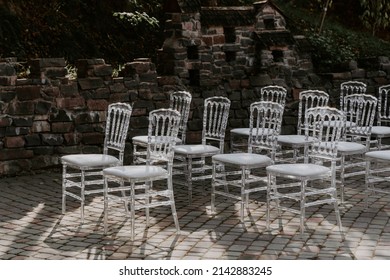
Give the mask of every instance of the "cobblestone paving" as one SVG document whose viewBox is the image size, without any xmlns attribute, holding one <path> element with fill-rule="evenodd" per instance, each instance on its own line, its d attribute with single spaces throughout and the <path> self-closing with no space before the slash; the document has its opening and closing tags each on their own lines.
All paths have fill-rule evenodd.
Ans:
<svg viewBox="0 0 390 280">
<path fill-rule="evenodd" d="M 169 207 L 159 207 L 150 211 L 150 228 L 145 228 L 145 219 L 143 211 L 136 212 L 136 235 L 134 241 L 130 241 L 130 224 L 121 208 L 109 210 L 109 235 L 103 234 L 102 196 L 87 197 L 85 212 L 85 224 L 79 225 L 80 205 L 69 198 L 67 213 L 61 216 L 61 174 L 55 170 L 49 170 L 45 173 L 7 178 L 0 178 L 0 259 L 134 259 L 181 259 L 185 260 L 212 259 L 263 259 L 267 260 L 282 259 L 342 259 L 347 260 L 390 259 L 390 196 L 376 195 L 370 198 L 370 207 L 366 210 L 364 199 L 364 182 L 363 177 L 348 181 L 346 189 L 346 203 L 341 206 L 341 214 L 345 236 L 344 242 L 340 237 L 332 206 L 327 205 L 307 210 L 306 232 L 302 237 L 299 233 L 299 216 L 294 214 L 282 213 L 284 230 L 279 230 L 276 211 L 272 212 L 272 231 L 266 231 L 265 224 L 266 211 L 264 195 L 253 198 L 249 205 L 250 213 L 243 226 L 239 220 L 239 203 L 225 200 L 217 196 L 217 215 L 210 215 L 210 188 L 205 188 L 205 194 L 194 192 L 193 204 L 189 205 L 185 188 L 175 186 L 175 196 L 181 231 L 180 236 L 176 233 Z"/>
</svg>

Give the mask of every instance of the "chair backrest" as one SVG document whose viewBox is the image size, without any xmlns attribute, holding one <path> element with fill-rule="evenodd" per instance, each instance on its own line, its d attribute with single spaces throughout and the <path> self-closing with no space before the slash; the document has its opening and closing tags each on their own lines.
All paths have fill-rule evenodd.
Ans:
<svg viewBox="0 0 390 280">
<path fill-rule="evenodd" d="M 185 91 L 175 91 L 170 94 L 170 109 L 177 110 L 181 115 L 180 123 L 179 127 L 178 138 L 182 139 L 182 144 L 184 144 L 186 139 L 186 135 L 187 125 L 189 115 L 192 96 L 189 92 Z"/>
<path fill-rule="evenodd" d="M 390 123 L 390 84 L 379 87 L 378 94 L 378 100 L 377 119 L 377 124 L 378 126 L 385 125 L 389 125 Z"/>
<path fill-rule="evenodd" d="M 259 101 L 251 104 L 250 109 L 250 128 L 248 142 L 248 153 L 261 153 L 265 152 L 270 156 L 272 160 L 275 160 L 275 156 L 277 148 L 277 139 L 279 134 L 280 134 L 284 108 L 281 104 L 275 102 L 267 101 Z"/>
<path fill-rule="evenodd" d="M 159 163 L 165 162 L 166 163 L 171 164 L 173 160 L 174 153 L 173 149 L 176 143 L 175 138 L 177 137 L 178 133 L 181 116 L 177 110 L 169 109 L 158 109 L 150 112 L 149 115 L 148 138 L 147 155 L 146 163 L 150 164 L 158 162 Z"/>
<path fill-rule="evenodd" d="M 328 106 L 329 96 L 326 92 L 318 90 L 307 90 L 305 91 L 300 92 L 299 97 L 298 119 L 297 132 L 300 135 L 305 133 L 305 115 L 307 110 L 311 108 Z"/>
<path fill-rule="evenodd" d="M 346 115 L 346 128 L 345 135 L 347 139 L 353 139 L 356 137 L 364 137 L 368 142 L 371 135 L 371 131 L 374 121 L 377 110 L 377 98 L 371 95 L 363 94 L 353 94 L 343 98 L 345 99 L 344 106 L 344 112 Z"/>
<path fill-rule="evenodd" d="M 274 85 L 269 85 L 271 86 L 266 86 L 261 88 L 260 91 L 260 101 L 270 101 L 275 102 L 281 104 L 284 108 L 286 101 L 287 90 L 283 87 Z"/>
<path fill-rule="evenodd" d="M 345 104 L 344 100 L 346 96 L 353 94 L 363 94 L 366 92 L 367 86 L 365 83 L 357 81 L 349 81 L 341 83 L 340 88 L 340 110 L 344 110 L 344 104 Z"/>
<path fill-rule="evenodd" d="M 106 124 L 105 133 L 104 148 L 103 153 L 107 154 L 109 149 L 119 151 L 119 159 L 122 164 L 123 162 L 123 158 L 127 136 L 132 110 L 132 107 L 128 104 L 122 103 L 117 103 L 109 104 L 108 108 Z"/>
<path fill-rule="evenodd" d="M 344 112 L 338 109 L 325 106 L 326 107 L 317 107 L 308 109 L 305 116 L 305 134 L 307 138 L 311 136 L 314 140 L 305 152 L 305 159 L 308 159 L 313 162 L 325 160 L 330 160 L 335 163 L 337 156 L 337 147 L 344 131 L 346 118 Z M 328 124 L 332 122 L 332 126 Z"/>
<path fill-rule="evenodd" d="M 205 144 L 210 141 L 214 141 L 218 142 L 221 154 L 223 153 L 224 147 L 224 143 L 225 133 L 227 125 L 229 114 L 230 106 L 231 102 L 228 98 L 220 96 L 213 96 L 205 99 L 204 104 L 203 121 L 202 140 L 202 144 Z"/>
</svg>

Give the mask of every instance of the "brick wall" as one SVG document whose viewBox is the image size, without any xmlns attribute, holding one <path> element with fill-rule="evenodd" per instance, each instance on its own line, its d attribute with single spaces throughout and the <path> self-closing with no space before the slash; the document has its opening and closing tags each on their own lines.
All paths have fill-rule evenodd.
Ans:
<svg viewBox="0 0 390 280">
<path fill-rule="evenodd" d="M 50 58 L 36 59 L 29 62 L 30 72 L 28 78 L 18 79 L 15 69 L 17 62 L 14 58 L 0 61 L 0 176 L 19 174 L 20 172 L 41 169 L 59 164 L 59 157 L 65 154 L 102 152 L 103 134 L 107 105 L 114 102 L 127 102 L 133 105 L 125 163 L 131 162 L 131 136 L 147 133 L 148 113 L 154 109 L 168 106 L 168 95 L 170 90 L 187 89 L 193 94 L 192 108 L 188 124 L 187 142 L 196 143 L 200 140 L 202 125 L 202 107 L 204 98 L 216 95 L 228 96 L 232 102 L 228 129 L 248 125 L 248 109 L 250 104 L 258 99 L 256 89 L 269 84 L 281 84 L 288 88 L 288 98 L 284 116 L 283 133 L 294 133 L 296 125 L 297 100 L 299 91 L 307 89 L 323 89 L 331 95 L 331 103 L 337 104 L 338 90 L 341 83 L 348 80 L 358 80 L 368 84 L 368 93 L 376 94 L 378 86 L 390 83 L 390 62 L 386 56 L 375 59 L 349 63 L 343 72 L 337 73 L 318 74 L 302 71 L 301 75 L 296 74 L 297 79 L 277 78 L 265 73 L 228 79 L 213 86 L 185 87 L 180 76 L 158 76 L 155 65 L 148 59 L 138 59 L 124 65 L 117 78 L 112 77 L 112 67 L 106 64 L 103 59 L 84 59 L 77 62 L 77 80 L 68 78 L 64 60 L 60 58 Z M 228 131 L 225 139 L 229 141 Z"/>
</svg>

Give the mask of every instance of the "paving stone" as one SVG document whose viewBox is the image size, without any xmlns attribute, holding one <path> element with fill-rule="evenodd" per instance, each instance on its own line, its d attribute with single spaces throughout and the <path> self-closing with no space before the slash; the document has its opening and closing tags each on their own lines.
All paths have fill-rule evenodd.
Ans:
<svg viewBox="0 0 390 280">
<path fill-rule="evenodd" d="M 267 232 L 265 220 L 266 207 L 263 193 L 253 197 L 249 204 L 251 214 L 250 219 L 246 218 L 244 226 L 239 221 L 239 203 L 218 199 L 217 204 L 218 215 L 210 215 L 210 197 L 208 192 L 205 196 L 195 192 L 193 204 L 188 205 L 186 187 L 175 187 L 175 198 L 181 230 L 181 234 L 177 236 L 169 207 L 162 207 L 151 210 L 149 227 L 145 227 L 146 219 L 143 211 L 136 211 L 136 232 L 135 241 L 130 240 L 130 222 L 125 216 L 120 205 L 109 213 L 109 234 L 104 236 L 102 221 L 103 201 L 100 195 L 88 199 L 85 208 L 85 223 L 81 225 L 79 204 L 72 199 L 68 199 L 66 215 L 61 215 L 61 173 L 53 171 L 31 176 L 21 176 L 9 178 L 0 178 L 2 193 L 0 197 L 0 259 L 190 259 L 228 259 L 263 260 L 282 259 L 286 260 L 301 259 L 390 259 L 390 220 L 388 216 L 390 197 L 381 194 L 369 208 L 365 209 L 364 196 L 359 188 L 346 187 L 346 203 L 341 208 L 345 240 L 341 241 L 332 206 L 314 207 L 307 212 L 306 230 L 302 237 L 299 233 L 299 215 L 282 212 L 283 230 L 279 229 L 279 222 L 276 215 L 276 210 L 271 211 L 272 230 Z M 361 185 L 364 177 L 351 180 L 352 184 Z"/>
</svg>

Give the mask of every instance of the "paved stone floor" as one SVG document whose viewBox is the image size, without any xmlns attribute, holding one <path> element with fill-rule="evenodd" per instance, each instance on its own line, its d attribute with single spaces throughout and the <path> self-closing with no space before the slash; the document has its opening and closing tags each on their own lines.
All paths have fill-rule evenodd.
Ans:
<svg viewBox="0 0 390 280">
<path fill-rule="evenodd" d="M 365 210 L 363 177 L 349 180 L 346 190 L 346 203 L 341 206 L 341 215 L 345 237 L 344 241 L 341 240 L 332 206 L 315 207 L 307 211 L 306 233 L 302 236 L 298 233 L 299 219 L 298 215 L 283 212 L 283 230 L 279 230 L 276 211 L 272 212 L 273 230 L 266 232 L 265 225 L 266 209 L 263 196 L 255 197 L 249 204 L 251 215 L 247 217 L 244 227 L 239 221 L 239 203 L 225 200 L 217 197 L 217 215 L 210 215 L 210 207 L 209 182 L 206 183 L 205 194 L 194 193 L 194 202 L 189 206 L 186 191 L 183 187 L 175 187 L 175 196 L 181 231 L 180 236 L 176 233 L 169 207 L 161 207 L 151 210 L 150 228 L 145 228 L 144 211 L 137 212 L 135 242 L 130 241 L 130 223 L 125 217 L 121 208 L 110 210 L 109 235 L 103 235 L 102 196 L 88 197 L 85 209 L 86 219 L 83 225 L 79 224 L 80 211 L 77 203 L 69 199 L 68 210 L 65 215 L 61 215 L 61 174 L 55 170 L 49 170 L 33 175 L 24 175 L 8 178 L 0 178 L 0 259 L 130 259 L 181 259 L 185 260 L 212 259 L 326 259 L 362 260 L 371 259 L 390 259 L 390 196 L 375 195 L 369 208 Z"/>
</svg>

